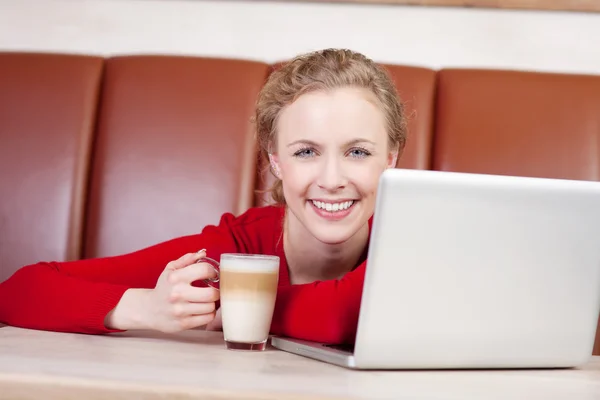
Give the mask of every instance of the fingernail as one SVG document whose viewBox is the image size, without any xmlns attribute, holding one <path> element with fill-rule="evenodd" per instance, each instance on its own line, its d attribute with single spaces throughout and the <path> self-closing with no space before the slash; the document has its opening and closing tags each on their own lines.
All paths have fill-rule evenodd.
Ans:
<svg viewBox="0 0 600 400">
<path fill-rule="evenodd" d="M 206 252 L 206 250 L 204 249 L 202 249 L 198 251 L 197 254 L 207 253 Z"/>
</svg>

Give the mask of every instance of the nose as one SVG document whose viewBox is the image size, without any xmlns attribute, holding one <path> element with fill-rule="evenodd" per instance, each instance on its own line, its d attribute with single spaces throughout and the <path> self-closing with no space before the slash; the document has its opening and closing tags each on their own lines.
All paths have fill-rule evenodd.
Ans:
<svg viewBox="0 0 600 400">
<path fill-rule="evenodd" d="M 335 157 L 329 157 L 324 160 L 319 176 L 318 183 L 319 187 L 328 191 L 334 191 L 343 188 L 347 185 L 347 179 L 344 170 L 343 163 Z"/>
</svg>

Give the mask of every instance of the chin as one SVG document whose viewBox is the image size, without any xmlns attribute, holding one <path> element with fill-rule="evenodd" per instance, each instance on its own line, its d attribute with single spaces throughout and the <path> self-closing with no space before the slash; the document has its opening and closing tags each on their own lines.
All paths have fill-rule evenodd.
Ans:
<svg viewBox="0 0 600 400">
<path fill-rule="evenodd" d="M 311 232 L 315 238 L 324 244 L 331 245 L 339 245 L 344 243 L 348 241 L 357 231 L 348 232 L 330 231 L 318 228 Z"/>
</svg>

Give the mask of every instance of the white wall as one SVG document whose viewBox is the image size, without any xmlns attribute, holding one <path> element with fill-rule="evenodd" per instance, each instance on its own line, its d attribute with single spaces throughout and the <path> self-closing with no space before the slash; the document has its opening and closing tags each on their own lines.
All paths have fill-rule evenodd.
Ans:
<svg viewBox="0 0 600 400">
<path fill-rule="evenodd" d="M 256 59 L 270 62 L 290 57 L 297 53 L 324 47 L 346 47 L 356 49 L 381 62 L 418 65 L 436 68 L 454 66 L 505 68 L 600 74 L 600 14 L 581 13 L 470 9 L 380 5 L 299 3 L 184 0 L 0 0 L 0 50 L 23 50 L 88 53 L 104 55 L 142 53 L 188 54 Z"/>
</svg>

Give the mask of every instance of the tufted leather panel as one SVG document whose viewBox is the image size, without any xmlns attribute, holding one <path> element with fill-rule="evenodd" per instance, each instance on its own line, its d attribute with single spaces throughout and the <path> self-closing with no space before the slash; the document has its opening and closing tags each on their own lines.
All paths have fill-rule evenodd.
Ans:
<svg viewBox="0 0 600 400">
<path fill-rule="evenodd" d="M 255 173 L 255 146 L 250 121 L 256 97 L 267 73 L 268 66 L 257 62 L 168 56 L 130 56 L 108 59 L 99 126 L 93 166 L 85 253 L 86 257 L 114 255 L 131 251 L 179 236 L 199 232 L 205 225 L 217 223 L 223 212 L 241 213 L 251 206 Z"/>
<path fill-rule="evenodd" d="M 436 71 L 430 69 L 415 67 L 388 65 L 384 65 L 390 73 L 395 83 L 401 99 L 405 105 L 405 109 L 408 119 L 408 140 L 402 157 L 398 160 L 397 167 L 401 168 L 424 169 L 430 169 L 433 125 L 436 77 Z M 274 183 L 274 177 L 268 168 L 265 168 L 266 162 L 260 158 L 256 161 L 259 166 L 257 185 L 259 192 L 268 188 Z M 254 201 L 258 206 L 271 203 L 270 195 L 258 192 Z M 275 68 L 280 65 L 276 63 Z"/>
<path fill-rule="evenodd" d="M 441 70 L 439 78 L 434 156 L 434 169 L 511 175 L 592 180 L 600 180 L 600 76 L 586 76 L 525 72 L 472 70 Z"/>
<path fill-rule="evenodd" d="M 434 123 L 434 110 L 436 86 L 436 71 L 424 68 L 397 66 L 387 66 L 395 82 L 400 97 L 405 104 L 405 110 L 408 120 L 408 137 L 406 147 L 402 156 L 397 163 L 397 168 L 424 169 L 431 169 L 431 151 Z"/>
<path fill-rule="evenodd" d="M 83 219 L 83 211 L 90 151 L 103 66 L 103 59 L 88 56 L 16 53 L 0 53 L 0 200 L 0 282 L 5 279 L 21 266 L 44 260 L 69 260 L 79 258 Z"/>
</svg>

